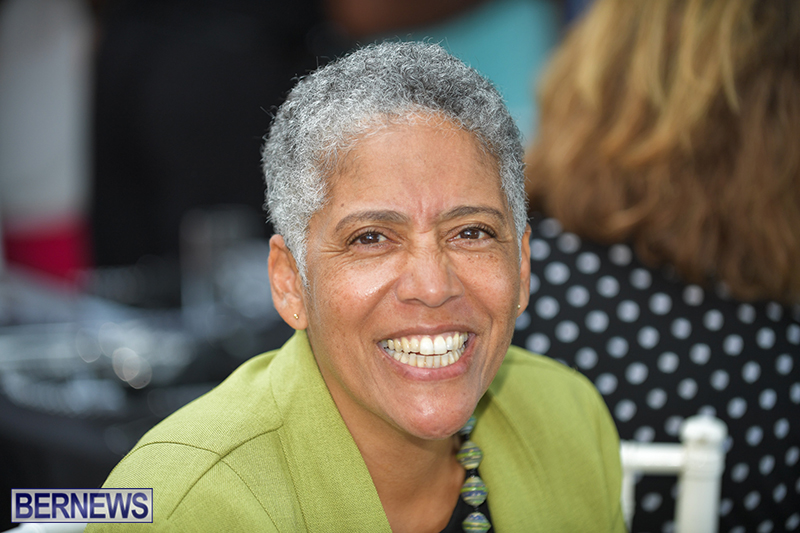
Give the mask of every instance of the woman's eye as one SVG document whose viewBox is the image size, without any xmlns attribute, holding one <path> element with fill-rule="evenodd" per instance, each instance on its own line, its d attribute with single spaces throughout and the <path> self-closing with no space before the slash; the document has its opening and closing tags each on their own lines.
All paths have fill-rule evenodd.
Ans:
<svg viewBox="0 0 800 533">
<path fill-rule="evenodd" d="M 357 237 L 354 241 L 355 243 L 363 245 L 372 245 L 380 243 L 386 240 L 385 236 L 379 233 L 373 232 L 369 232 L 361 235 Z"/>
<path fill-rule="evenodd" d="M 459 233 L 459 238 L 464 239 L 476 240 L 479 239 L 484 238 L 488 235 L 483 229 L 477 228 L 471 227 L 473 228 L 467 228 L 463 230 Z"/>
</svg>

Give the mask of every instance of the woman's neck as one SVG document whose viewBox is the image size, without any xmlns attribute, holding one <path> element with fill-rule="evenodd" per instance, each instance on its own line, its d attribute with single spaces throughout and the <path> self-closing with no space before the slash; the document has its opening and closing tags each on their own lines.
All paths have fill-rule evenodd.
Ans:
<svg viewBox="0 0 800 533">
<path fill-rule="evenodd" d="M 427 532 L 438 533 L 446 526 L 456 505 L 464 479 L 464 470 L 455 458 L 460 442 L 457 436 L 436 440 L 427 440 L 403 433 L 383 420 L 376 417 L 373 421 L 358 421 L 344 419 L 367 466 L 392 529 L 393 533 L 412 532 Z"/>
</svg>

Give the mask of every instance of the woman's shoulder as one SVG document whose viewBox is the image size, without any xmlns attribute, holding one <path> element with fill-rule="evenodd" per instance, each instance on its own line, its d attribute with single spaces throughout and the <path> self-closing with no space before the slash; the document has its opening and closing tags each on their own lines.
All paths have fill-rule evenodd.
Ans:
<svg viewBox="0 0 800 533">
<path fill-rule="evenodd" d="M 259 485 L 254 477 L 259 474 L 242 467 L 247 455 L 262 454 L 260 465 L 273 463 L 270 474 L 262 483 L 278 489 L 286 486 L 288 475 L 277 475 L 282 458 L 278 454 L 277 438 L 273 435 L 275 442 L 258 442 L 258 438 L 242 444 L 228 455 L 221 455 L 210 449 L 194 445 L 189 442 L 173 442 L 157 440 L 141 443 L 119 463 L 104 484 L 105 488 L 149 488 L 153 490 L 154 525 L 165 530 L 224 530 L 233 522 L 254 521 L 251 526 L 271 521 L 265 514 L 265 507 L 261 497 L 264 491 L 254 490 Z M 272 440 L 268 434 L 260 439 Z M 256 468 L 261 475 L 264 468 Z M 242 445 L 252 449 L 243 450 Z"/>
<path fill-rule="evenodd" d="M 162 443 L 206 449 L 215 454 L 224 456 L 241 443 L 254 437 L 256 433 L 269 432 L 279 427 L 281 422 L 273 401 L 269 368 L 278 352 L 270 352 L 252 358 L 243 364 L 221 383 L 210 391 L 176 411 L 149 431 L 139 442 L 133 451 L 145 446 Z"/>
<path fill-rule="evenodd" d="M 509 350 L 505 360 L 487 394 L 487 408 L 504 420 L 505 425 L 516 428 L 517 434 L 530 436 L 537 433 L 536 439 L 541 439 L 543 429 L 558 442 L 581 440 L 587 438 L 604 440 L 603 446 L 616 446 L 616 431 L 605 403 L 594 385 L 581 373 L 549 357 L 535 354 L 513 345 Z"/>
<path fill-rule="evenodd" d="M 593 384 L 581 373 L 550 357 L 537 354 L 513 345 L 509 349 L 503 364 L 490 388 L 495 393 L 514 401 L 526 402 L 534 399 L 538 402 L 562 402 L 565 395 L 573 397 L 576 401 L 594 403 L 601 400 Z"/>
<path fill-rule="evenodd" d="M 496 497 L 491 504 L 493 510 L 517 520 L 520 527 L 535 521 L 546 523 L 549 530 L 570 531 L 599 530 L 620 532 L 623 528 L 618 505 L 621 475 L 618 438 L 612 420 L 600 395 L 589 381 L 576 371 L 555 360 L 512 346 L 499 372 L 479 406 L 474 439 L 486 453 L 480 472 Z M 506 500 L 517 501 L 509 506 Z"/>
<path fill-rule="evenodd" d="M 119 464 L 114 473 L 134 463 L 149 462 L 153 454 L 159 461 L 184 460 L 180 470 L 195 467 L 203 469 L 205 464 L 210 465 L 229 455 L 232 451 L 258 436 L 272 432 L 282 425 L 275 408 L 269 384 L 268 369 L 276 354 L 272 352 L 254 357 L 235 370 L 228 378 L 208 392 L 174 412 L 147 432 Z M 136 464 L 136 468 L 147 465 Z"/>
<path fill-rule="evenodd" d="M 179 527 L 186 530 L 215 528 L 214 523 L 224 527 L 236 516 L 236 520 L 257 519 L 252 526 L 265 520 L 294 521 L 294 516 L 266 517 L 267 509 L 276 509 L 275 505 L 266 505 L 270 493 L 284 493 L 291 480 L 278 433 L 283 423 L 274 398 L 273 374 L 280 362 L 280 350 L 257 356 L 246 362 L 214 389 L 175 412 L 149 431 L 114 469 L 103 486 L 111 488 L 140 487 L 153 489 L 155 521 L 163 527 Z M 288 500 L 277 506 L 292 515 L 293 503 Z M 239 510 L 225 507 L 235 501 Z M 216 503 L 211 508 L 207 504 L 212 501 Z"/>
</svg>

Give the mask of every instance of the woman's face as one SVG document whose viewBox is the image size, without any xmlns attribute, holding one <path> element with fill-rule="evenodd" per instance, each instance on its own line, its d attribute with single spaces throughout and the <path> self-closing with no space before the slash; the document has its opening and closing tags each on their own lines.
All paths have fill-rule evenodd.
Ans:
<svg viewBox="0 0 800 533">
<path fill-rule="evenodd" d="M 331 180 L 327 205 L 312 217 L 309 228 L 307 272 L 308 290 L 302 295 L 310 342 L 324 379 L 348 427 L 384 423 L 403 433 L 426 439 L 446 438 L 456 432 L 465 422 L 494 377 L 510 343 L 516 317 L 527 304 L 529 277 L 528 234 L 519 243 L 494 161 L 483 154 L 475 137 L 446 123 L 394 125 L 360 140 Z"/>
</svg>

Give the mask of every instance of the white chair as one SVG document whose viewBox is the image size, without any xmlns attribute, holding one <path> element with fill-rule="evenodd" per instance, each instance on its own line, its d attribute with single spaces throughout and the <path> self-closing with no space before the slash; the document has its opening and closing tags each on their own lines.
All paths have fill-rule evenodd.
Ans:
<svg viewBox="0 0 800 533">
<path fill-rule="evenodd" d="M 635 508 L 634 489 L 638 474 L 665 474 L 678 476 L 678 486 L 675 515 L 675 533 L 716 533 L 718 529 L 721 479 L 724 468 L 725 453 L 723 443 L 727 435 L 727 428 L 721 420 L 711 416 L 699 415 L 685 419 L 680 432 L 681 444 L 625 442 L 621 442 L 621 454 L 623 473 L 622 496 L 622 507 L 628 529 L 630 528 Z"/>
</svg>

